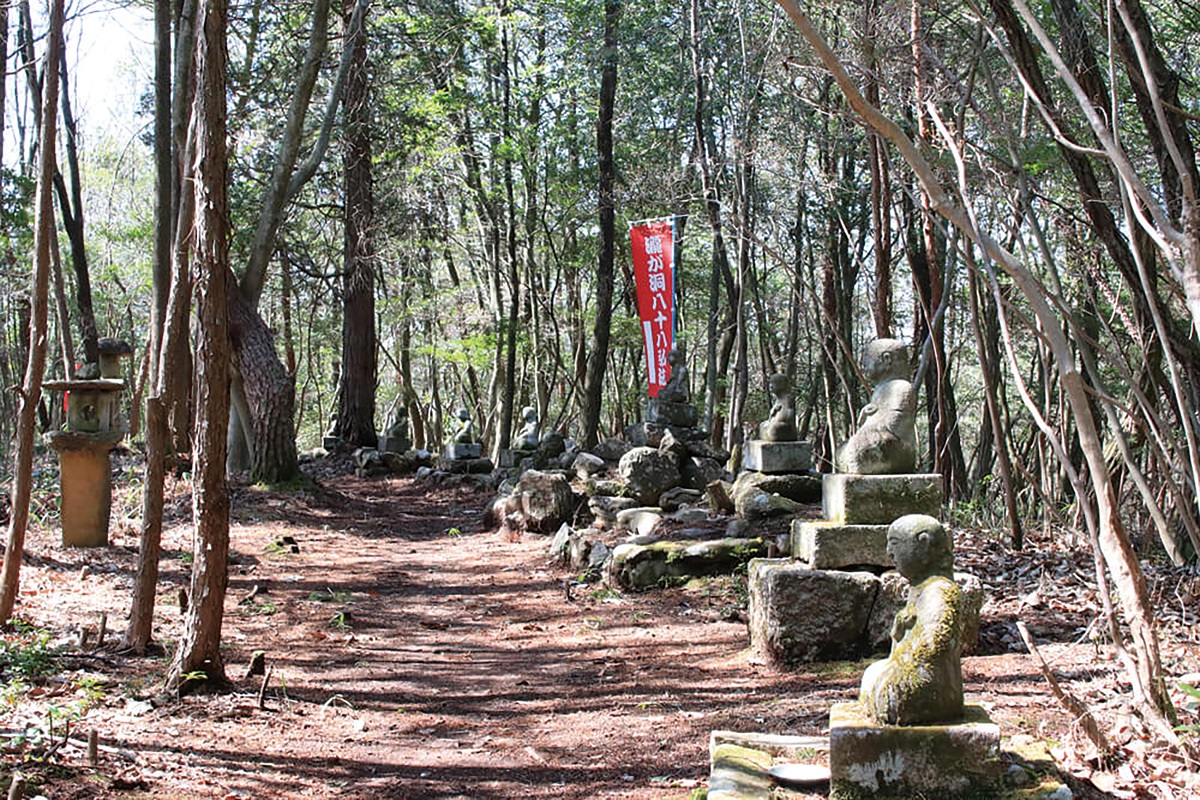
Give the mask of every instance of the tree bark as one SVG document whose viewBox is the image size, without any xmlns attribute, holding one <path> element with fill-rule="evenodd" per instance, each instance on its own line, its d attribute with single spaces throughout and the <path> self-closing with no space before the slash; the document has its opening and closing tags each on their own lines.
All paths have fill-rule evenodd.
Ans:
<svg viewBox="0 0 1200 800">
<path fill-rule="evenodd" d="M 613 305 L 615 242 L 615 184 L 616 174 L 613 149 L 613 124 L 618 68 L 618 28 L 622 11 L 622 0 L 605 0 L 604 36 L 597 127 L 597 148 L 599 180 L 599 251 L 596 278 L 596 319 L 593 327 L 591 348 L 588 355 L 583 404 L 583 440 L 585 448 L 594 447 L 598 441 L 605 372 L 607 366 Z"/>
<path fill-rule="evenodd" d="M 38 157 L 38 178 L 35 199 L 34 236 L 34 260 L 30 285 L 32 302 L 27 363 L 23 382 L 19 392 L 10 522 L 0 583 L 0 626 L 7 626 L 12 618 L 19 587 L 20 568 L 23 557 L 33 479 L 33 459 L 36 411 L 39 403 L 46 358 L 46 333 L 48 325 L 51 239 L 55 234 L 52 184 L 55 171 L 55 145 L 57 130 L 58 78 L 56 69 L 62 46 L 63 0 L 53 0 L 50 9 L 50 23 L 46 55 L 45 84 L 43 88 Z"/>
<path fill-rule="evenodd" d="M 347 3 L 343 16 L 346 27 L 346 47 L 351 49 L 351 66 L 344 85 L 345 140 L 343 161 L 345 198 L 342 339 L 342 371 L 338 395 L 339 405 L 335 434 L 352 447 L 374 447 L 378 444 L 375 420 L 375 398 L 377 379 L 377 339 L 375 312 L 375 263 L 373 243 L 373 198 L 371 157 L 370 92 L 365 18 L 352 29 L 354 3 Z"/>
<path fill-rule="evenodd" d="M 148 343 L 149 359 L 146 399 L 146 453 L 140 545 L 129 621 L 121 647 L 143 654 L 152 640 L 154 607 L 158 577 L 164 501 L 165 464 L 170 441 L 168 405 L 164 397 L 172 382 L 161 380 L 163 357 L 160 352 L 164 339 L 165 323 L 171 291 L 173 222 L 173 166 L 171 134 L 171 16 L 169 3 L 155 3 L 155 125 L 154 152 L 156 187 L 151 317 Z M 183 287 L 174 287 L 180 293 Z"/>
<path fill-rule="evenodd" d="M 224 668 L 220 650 L 229 547 L 229 494 L 225 471 L 225 430 L 228 423 L 231 343 L 227 296 L 232 286 L 229 256 L 228 158 L 226 148 L 226 54 L 227 0 L 201 0 L 196 48 L 197 89 L 193 115 L 196 122 L 195 239 L 196 260 L 195 303 L 199 327 L 196 364 L 197 411 L 194 440 L 193 489 L 193 561 L 188 608 L 181 637 L 167 677 L 167 686 L 180 693 L 198 681 L 216 684 L 224 682 Z"/>
</svg>

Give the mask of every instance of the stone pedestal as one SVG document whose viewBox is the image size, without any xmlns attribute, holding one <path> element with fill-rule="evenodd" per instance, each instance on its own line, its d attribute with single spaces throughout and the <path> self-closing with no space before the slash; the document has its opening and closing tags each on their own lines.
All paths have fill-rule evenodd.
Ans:
<svg viewBox="0 0 1200 800">
<path fill-rule="evenodd" d="M 479 459 L 482 455 L 482 445 L 478 443 L 453 443 L 447 445 L 442 458 L 452 461 L 460 461 L 474 459 Z"/>
<path fill-rule="evenodd" d="M 693 404 L 669 402 L 654 398 L 649 401 L 646 416 L 648 422 L 685 428 L 693 428 L 697 421 L 697 410 Z"/>
<path fill-rule="evenodd" d="M 986 711 L 978 705 L 965 705 L 961 721 L 937 725 L 905 726 L 880 725 L 871 718 L 857 702 L 834 704 L 830 716 L 830 738 L 831 800 L 862 800 L 866 798 L 901 798 L 936 797 L 940 800 L 962 800 L 997 797 L 1000 777 L 999 747 L 1000 739 L 999 726 L 992 722 Z"/>
<path fill-rule="evenodd" d="M 378 436 L 378 441 L 377 448 L 381 453 L 386 452 L 402 454 L 411 449 L 411 440 L 405 435 L 394 435 L 383 433 Z"/>
<path fill-rule="evenodd" d="M 499 467 L 507 469 L 519 467 L 524 459 L 531 458 L 536 451 L 505 448 L 499 451 Z"/>
<path fill-rule="evenodd" d="M 879 585 L 879 579 L 872 573 L 816 570 L 789 559 L 754 559 L 750 564 L 748 585 L 749 593 L 749 624 L 751 645 L 773 663 L 785 665 L 860 658 L 868 652 L 869 645 L 865 635 Z"/>
<path fill-rule="evenodd" d="M 792 555 L 815 569 L 843 569 L 850 567 L 890 568 L 894 565 L 887 551 L 887 525 L 844 524 L 830 521 L 809 521 L 797 519 L 792 522 Z"/>
<path fill-rule="evenodd" d="M 63 547 L 107 547 L 111 499 L 111 475 L 110 452 L 123 438 L 124 432 L 119 430 L 100 433 L 54 432 L 49 435 L 50 444 L 59 454 L 60 463 L 61 521 Z"/>
<path fill-rule="evenodd" d="M 805 441 L 783 442 L 772 442 L 761 440 L 750 440 L 746 446 L 744 457 L 744 469 L 771 474 L 796 474 L 806 472 L 810 469 L 812 456 L 812 443 Z"/>
<path fill-rule="evenodd" d="M 322 439 L 322 448 L 330 452 L 336 449 L 341 444 L 341 440 L 335 436 L 324 436 Z"/>
<path fill-rule="evenodd" d="M 854 524 L 888 525 L 905 514 L 925 514 L 935 517 L 940 517 L 942 499 L 941 478 L 939 474 L 865 475 L 835 473 L 823 475 L 823 507 L 825 519 L 834 522 Z"/>
</svg>

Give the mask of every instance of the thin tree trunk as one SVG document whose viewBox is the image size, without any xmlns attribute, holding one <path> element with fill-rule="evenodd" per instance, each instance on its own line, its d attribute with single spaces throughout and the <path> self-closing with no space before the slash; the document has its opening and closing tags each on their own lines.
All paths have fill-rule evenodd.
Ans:
<svg viewBox="0 0 1200 800">
<path fill-rule="evenodd" d="M 375 420 L 375 396 L 377 385 L 377 338 L 375 312 L 375 264 L 373 244 L 373 211 L 369 75 L 365 18 L 352 30 L 354 3 L 347 3 L 344 13 L 347 37 L 345 47 L 352 49 L 351 66 L 344 85 L 345 137 L 343 162 L 345 198 L 342 338 L 342 371 L 338 394 L 339 406 L 335 434 L 352 447 L 374 447 L 378 444 Z"/>
<path fill-rule="evenodd" d="M 7 626 L 12 618 L 19 587 L 20 568 L 23 557 L 33 479 L 33 457 L 36 415 L 45 364 L 49 305 L 48 299 L 51 250 L 51 239 L 55 234 L 52 183 L 56 168 L 54 159 L 57 128 L 58 80 L 56 68 L 62 47 L 63 0 L 52 0 L 46 56 L 45 84 L 42 99 L 38 178 L 35 199 L 34 235 L 34 260 L 31 279 L 32 312 L 29 330 L 28 358 L 23 382 L 19 392 L 10 522 L 0 583 L 0 626 Z"/>
<path fill-rule="evenodd" d="M 167 686 L 181 692 L 197 681 L 217 684 L 224 681 L 224 668 L 220 649 L 229 547 L 229 494 L 225 470 L 225 430 L 228 423 L 230 340 L 227 297 L 232 287 L 229 254 L 228 159 L 226 149 L 226 55 L 227 0 L 201 0 L 196 52 L 197 90 L 193 113 L 196 124 L 196 262 L 195 301 L 199 332 L 196 363 L 197 408 L 193 472 L 193 561 L 188 608 L 181 637 L 167 677 Z"/>
<path fill-rule="evenodd" d="M 163 347 L 170 296 L 185 292 L 183 285 L 172 285 L 173 199 L 174 195 L 171 129 L 171 17 L 169 3 L 157 2 L 155 6 L 155 136 L 154 145 L 156 196 L 152 285 L 153 298 L 150 319 L 148 389 L 146 393 L 146 455 L 140 545 L 129 621 L 121 646 L 139 654 L 144 653 L 152 640 L 154 608 L 158 578 L 164 501 L 165 468 L 170 439 L 167 395 L 172 383 L 163 376 L 164 352 L 170 354 L 173 346 Z"/>
<path fill-rule="evenodd" d="M 591 349 L 588 356 L 583 405 L 583 441 L 586 448 L 594 447 L 598 441 L 605 372 L 608 360 L 611 321 L 613 308 L 615 241 L 615 185 L 616 173 L 613 149 L 613 115 L 616 94 L 618 63 L 618 28 L 622 10 L 621 0 L 605 0 L 604 38 L 597 129 L 597 140 L 599 183 L 599 250 L 596 280 L 596 318 L 593 329 Z"/>
</svg>

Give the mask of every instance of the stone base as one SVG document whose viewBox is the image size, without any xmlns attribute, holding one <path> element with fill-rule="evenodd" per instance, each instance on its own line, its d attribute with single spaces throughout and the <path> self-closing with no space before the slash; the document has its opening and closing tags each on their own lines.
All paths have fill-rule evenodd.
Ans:
<svg viewBox="0 0 1200 800">
<path fill-rule="evenodd" d="M 835 522 L 853 524 L 888 525 L 905 514 L 925 514 L 939 518 L 943 501 L 940 474 L 877 475 L 836 474 L 823 475 L 823 506 L 825 519 Z"/>
<path fill-rule="evenodd" d="M 322 448 L 329 452 L 331 452 L 337 448 L 342 442 L 338 437 L 330 436 L 324 436 L 322 439 Z"/>
<path fill-rule="evenodd" d="M 868 653 L 866 630 L 879 585 L 879 579 L 872 573 L 816 570 L 788 559 L 754 559 L 750 564 L 748 583 L 750 640 L 752 647 L 773 663 L 786 666 L 812 662 L 857 659 Z"/>
<path fill-rule="evenodd" d="M 108 545 L 111 498 L 111 468 L 110 451 L 125 436 L 122 430 L 93 433 L 61 431 L 51 433 L 48 438 L 51 447 L 60 453 L 60 512 L 63 547 L 103 547 Z"/>
<path fill-rule="evenodd" d="M 449 459 L 443 457 L 439 462 L 438 466 L 445 471 L 458 474 L 486 474 L 492 472 L 495 466 L 490 458 L 471 458 Z"/>
<path fill-rule="evenodd" d="M 856 567 L 890 568 L 894 564 L 886 551 L 888 525 L 853 525 L 824 521 L 810 521 L 795 519 L 792 523 L 792 555 L 814 569 L 838 569 Z"/>
<path fill-rule="evenodd" d="M 517 450 L 516 449 L 504 448 L 499 451 L 499 467 L 507 469 L 519 467 L 524 459 L 532 458 L 535 451 Z"/>
<path fill-rule="evenodd" d="M 866 798 L 906 798 L 935 797 L 939 800 L 971 800 L 997 797 L 1000 779 L 999 728 L 980 705 L 966 705 L 961 721 L 944 725 L 894 726 L 876 724 L 857 702 L 834 704 L 830 716 L 830 736 L 831 800 L 860 800 Z"/>
<path fill-rule="evenodd" d="M 698 417 L 696 407 L 689 403 L 678 403 L 661 401 L 654 397 L 648 404 L 646 418 L 647 422 L 688 428 L 694 427 Z"/>
<path fill-rule="evenodd" d="M 811 468 L 812 452 L 812 443 L 806 441 L 784 442 L 772 442 L 761 440 L 750 440 L 746 446 L 743 465 L 745 469 L 768 474 L 795 474 L 807 472 Z"/>
<path fill-rule="evenodd" d="M 443 459 L 454 461 L 477 459 L 482 456 L 482 444 L 476 443 L 467 444 L 457 443 L 447 444 L 443 453 Z"/>
<path fill-rule="evenodd" d="M 411 441 L 407 436 L 380 434 L 378 437 L 378 443 L 377 448 L 381 453 L 386 452 L 402 454 L 411 449 Z"/>
</svg>

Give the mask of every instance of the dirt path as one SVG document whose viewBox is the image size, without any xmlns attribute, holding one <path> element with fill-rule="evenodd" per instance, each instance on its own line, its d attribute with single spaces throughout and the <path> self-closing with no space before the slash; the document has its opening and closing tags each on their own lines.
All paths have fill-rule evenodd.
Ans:
<svg viewBox="0 0 1200 800">
<path fill-rule="evenodd" d="M 184 698 L 155 707 L 134 698 L 152 698 L 165 663 L 100 652 L 63 685 L 79 686 L 79 676 L 94 676 L 103 690 L 79 727 L 95 727 L 108 747 L 98 768 L 67 774 L 43 788 L 48 797 L 393 798 L 684 798 L 707 781 L 709 732 L 716 729 L 817 734 L 826 726 L 829 704 L 855 695 L 862 664 L 836 664 L 797 674 L 771 670 L 749 656 L 741 590 L 733 579 L 718 579 L 687 588 L 624 597 L 597 586 L 564 588 L 568 574 L 548 564 L 547 538 L 528 534 L 515 543 L 479 526 L 487 496 L 460 489 L 433 493 L 405 479 L 363 481 L 339 476 L 309 495 L 282 495 L 242 488 L 235 499 L 234 555 L 224 633 L 228 673 L 238 686 L 232 694 Z M 26 574 L 21 613 L 36 624 L 64 634 L 106 609 L 112 619 L 124 619 L 134 558 L 130 529 L 122 544 L 104 551 L 64 551 L 43 534 L 30 546 L 39 556 Z M 1070 736 L 1069 722 L 1048 702 L 1026 656 L 1004 655 L 966 659 L 967 698 L 989 701 L 1010 733 Z M 174 599 L 186 576 L 187 527 L 169 529 L 160 604 L 160 636 L 175 636 L 180 620 Z M 264 650 L 271 672 L 263 709 L 257 704 L 261 677 L 245 675 L 253 651 Z M 1114 672 L 1109 664 L 1089 664 L 1100 690 Z M 61 753 L 78 768 L 81 754 L 69 746 Z M 36 714 L 33 696 L 13 714 Z"/>
</svg>

